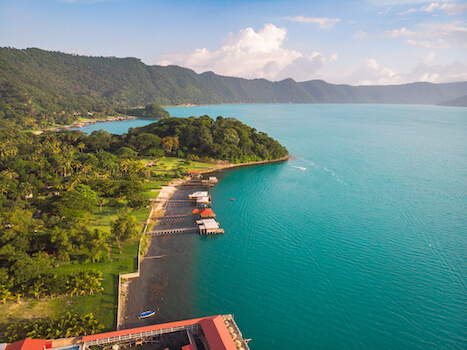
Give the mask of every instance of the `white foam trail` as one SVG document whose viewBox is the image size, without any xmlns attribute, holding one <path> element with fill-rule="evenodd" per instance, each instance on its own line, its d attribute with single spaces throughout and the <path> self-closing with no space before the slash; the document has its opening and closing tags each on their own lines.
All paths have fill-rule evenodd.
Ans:
<svg viewBox="0 0 467 350">
<path fill-rule="evenodd" d="M 311 167 L 316 167 L 316 165 L 313 161 L 305 159 L 300 157 L 296 157 L 296 159 L 299 159 L 306 162 L 310 162 L 309 163 Z"/>
<path fill-rule="evenodd" d="M 347 186 L 348 184 L 341 180 L 337 174 L 333 171 L 329 169 L 326 167 L 324 167 L 324 171 L 329 172 L 330 172 L 332 176 L 336 178 L 337 180 L 338 181 L 343 184 Z"/>
<path fill-rule="evenodd" d="M 304 171 L 308 168 L 296 166 L 291 166 L 294 168 L 300 169 L 300 170 Z"/>
</svg>

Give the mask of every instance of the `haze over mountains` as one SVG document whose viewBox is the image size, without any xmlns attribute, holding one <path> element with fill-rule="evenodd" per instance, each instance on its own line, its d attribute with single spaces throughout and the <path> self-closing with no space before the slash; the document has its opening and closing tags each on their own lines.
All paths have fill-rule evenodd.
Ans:
<svg viewBox="0 0 467 350">
<path fill-rule="evenodd" d="M 393 104 L 435 104 L 467 106 L 467 82 L 436 84 L 423 82 L 403 85 L 383 86 L 355 86 L 330 84 L 320 80 L 297 82 L 291 79 L 274 82 L 263 79 L 250 80 L 216 75 L 213 71 L 198 74 L 189 69 L 176 66 L 148 66 L 136 58 L 91 57 L 46 51 L 34 48 L 21 50 L 10 48 L 0 48 L 0 114 L 3 109 L 2 119 L 19 109 L 36 117 L 49 111 L 69 111 L 76 110 L 101 111 L 112 106 L 134 107 L 154 103 L 162 105 L 240 103 L 370 103 Z M 34 112 L 25 110 L 24 104 L 29 104 Z"/>
</svg>

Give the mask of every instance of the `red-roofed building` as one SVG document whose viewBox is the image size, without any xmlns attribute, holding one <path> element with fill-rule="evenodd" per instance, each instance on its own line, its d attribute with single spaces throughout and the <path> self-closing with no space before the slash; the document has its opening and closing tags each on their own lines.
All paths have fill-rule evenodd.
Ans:
<svg viewBox="0 0 467 350">
<path fill-rule="evenodd" d="M 249 349 L 231 315 L 218 315 L 206 317 L 146 326 L 79 337 L 53 340 L 27 339 L 7 345 L 6 350 L 33 350 L 60 349 L 70 348 L 71 345 L 82 350 L 90 350 L 94 345 L 106 348 L 111 348 L 116 345 L 123 349 L 145 344 L 156 343 L 163 348 L 176 348 L 184 350 L 226 350 Z"/>
<path fill-rule="evenodd" d="M 223 350 L 238 350 L 225 324 L 222 316 L 218 315 L 216 316 L 206 317 L 200 321 L 200 324 L 208 342 L 210 349 Z"/>
<path fill-rule="evenodd" d="M 18 341 L 7 345 L 6 350 L 44 350 L 46 346 L 47 340 L 41 339 L 23 339 L 25 340 Z"/>
<path fill-rule="evenodd" d="M 207 208 L 199 211 L 199 214 L 201 218 L 215 218 L 216 216 L 212 209 L 211 208 Z"/>
<path fill-rule="evenodd" d="M 190 345 L 186 345 L 182 347 L 182 350 L 196 350 L 196 346 L 195 348 L 194 344 L 188 344 Z"/>
</svg>

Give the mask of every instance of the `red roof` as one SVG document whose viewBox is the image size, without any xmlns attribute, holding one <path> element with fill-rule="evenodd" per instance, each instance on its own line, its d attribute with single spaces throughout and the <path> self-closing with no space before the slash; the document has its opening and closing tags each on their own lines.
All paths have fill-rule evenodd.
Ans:
<svg viewBox="0 0 467 350">
<path fill-rule="evenodd" d="M 220 350 L 235 350 L 237 349 L 233 340 L 225 324 L 221 315 L 213 316 L 188 320 L 167 323 L 135 328 L 92 335 L 82 337 L 82 342 L 89 342 L 87 341 L 116 337 L 126 335 L 134 334 L 156 330 L 160 330 L 175 327 L 182 327 L 196 324 L 200 324 L 202 328 L 211 349 Z M 187 350 L 191 350 L 189 347 Z"/>
<path fill-rule="evenodd" d="M 217 350 L 236 350 L 237 348 L 227 328 L 224 323 L 222 316 L 218 315 L 218 316 L 205 317 L 200 323 L 200 324 L 208 342 L 210 348 Z"/>
<path fill-rule="evenodd" d="M 200 173 L 199 169 L 198 171 L 189 171 L 190 174 L 199 174 Z"/>
<path fill-rule="evenodd" d="M 184 346 L 183 345 L 182 350 L 196 350 L 195 346 L 193 345 L 195 344 L 189 344 Z"/>
<path fill-rule="evenodd" d="M 207 209 L 202 210 L 198 213 L 202 216 L 205 215 L 214 215 L 214 213 L 211 208 L 207 208 Z"/>
<path fill-rule="evenodd" d="M 126 335 L 134 334 L 138 333 L 175 327 L 180 327 L 187 326 L 199 323 L 203 318 L 196 318 L 198 319 L 193 319 L 154 325 L 147 326 L 129 329 L 122 330 L 103 333 L 96 334 L 82 337 L 83 342 L 89 342 L 87 341 L 102 339 L 116 337 Z"/>
<path fill-rule="evenodd" d="M 25 340 L 18 341 L 7 345 L 6 350 L 44 350 L 44 348 L 47 342 L 47 340 L 41 339 L 23 339 Z"/>
<path fill-rule="evenodd" d="M 237 350 L 235 344 L 225 324 L 221 315 L 207 317 L 161 324 L 147 326 L 136 328 L 110 332 L 86 336 L 82 336 L 83 343 L 95 340 L 110 338 L 121 336 L 141 333 L 155 330 L 159 330 L 177 327 L 183 327 L 198 324 L 200 325 L 211 349 L 220 350 Z M 7 345 L 6 350 L 44 350 L 48 341 L 44 339 L 26 339 Z M 188 345 L 183 347 L 183 350 L 195 350 L 193 346 Z"/>
</svg>

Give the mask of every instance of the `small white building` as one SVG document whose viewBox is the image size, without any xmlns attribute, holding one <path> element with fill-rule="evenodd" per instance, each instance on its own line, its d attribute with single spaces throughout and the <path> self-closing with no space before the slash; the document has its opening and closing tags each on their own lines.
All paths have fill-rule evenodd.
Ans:
<svg viewBox="0 0 467 350">
<path fill-rule="evenodd" d="M 212 219 L 206 219 L 198 220 L 195 222 L 199 225 L 200 234 L 215 234 L 224 233 L 223 229 L 219 227 L 219 223 L 214 219 L 210 218 Z"/>
<path fill-rule="evenodd" d="M 200 197 L 207 197 L 209 196 L 207 191 L 199 191 L 195 192 L 191 194 L 189 194 L 189 199 L 198 199 Z"/>
</svg>

